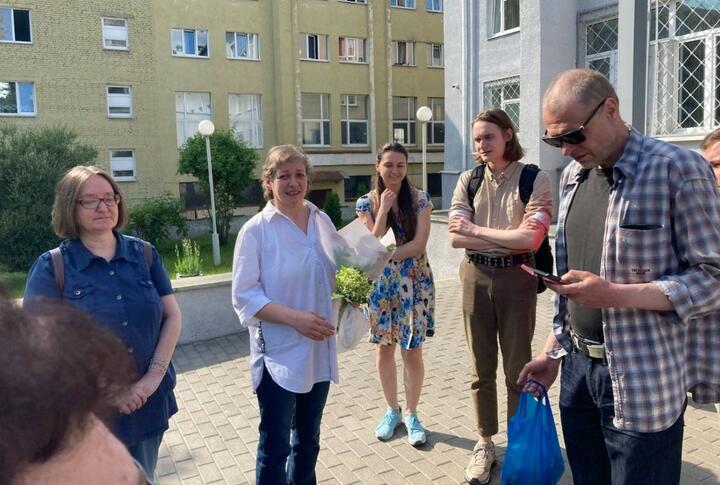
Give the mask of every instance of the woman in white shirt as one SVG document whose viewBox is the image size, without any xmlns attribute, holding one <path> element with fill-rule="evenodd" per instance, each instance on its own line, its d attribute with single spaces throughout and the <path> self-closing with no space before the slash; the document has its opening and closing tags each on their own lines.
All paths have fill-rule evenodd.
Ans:
<svg viewBox="0 0 720 485">
<path fill-rule="evenodd" d="M 309 160 L 302 151 L 291 145 L 281 145 L 269 149 L 262 171 L 262 183 L 267 206 L 244 225 L 237 237 L 234 256 L 232 294 L 233 304 L 242 325 L 249 330 L 251 356 L 250 363 L 253 386 L 258 399 L 260 418 L 256 470 L 256 484 L 315 484 L 315 465 L 319 451 L 320 422 L 328 393 L 330 381 L 338 382 L 337 364 L 331 296 L 334 286 L 336 268 L 332 258 L 332 249 L 324 246 L 322 240 L 333 240 L 335 229 L 329 218 L 305 198 L 312 169 Z"/>
</svg>

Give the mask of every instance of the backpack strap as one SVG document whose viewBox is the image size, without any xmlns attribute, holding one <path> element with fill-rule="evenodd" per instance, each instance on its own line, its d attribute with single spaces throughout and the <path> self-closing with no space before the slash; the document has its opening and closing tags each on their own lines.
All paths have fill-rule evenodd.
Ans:
<svg viewBox="0 0 720 485">
<path fill-rule="evenodd" d="M 57 247 L 50 250 L 54 274 L 54 277 L 56 284 L 61 291 L 62 292 L 64 288 L 64 265 L 63 256 L 60 247 Z"/>
<path fill-rule="evenodd" d="M 485 164 L 478 164 L 473 170 L 467 186 L 468 202 L 469 205 L 474 212 L 474 200 L 475 196 L 481 185 L 484 177 Z"/>
<path fill-rule="evenodd" d="M 525 205 L 528 203 L 532 194 L 535 180 L 537 175 L 540 171 L 539 167 L 534 164 L 528 164 L 523 167 L 520 177 L 519 184 L 519 192 L 520 198 Z"/>
<path fill-rule="evenodd" d="M 143 253 L 144 257 L 148 270 L 152 269 L 153 261 L 152 245 L 148 242 L 144 240 L 141 240 L 143 248 Z"/>
</svg>

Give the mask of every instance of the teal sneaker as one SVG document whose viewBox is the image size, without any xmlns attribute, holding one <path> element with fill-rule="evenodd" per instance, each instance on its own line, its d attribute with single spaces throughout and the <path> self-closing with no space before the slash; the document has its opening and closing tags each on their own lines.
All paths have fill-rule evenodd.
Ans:
<svg viewBox="0 0 720 485">
<path fill-rule="evenodd" d="M 402 414 L 400 409 L 396 410 L 389 407 L 375 430 L 375 435 L 379 440 L 384 441 L 389 440 L 393 435 L 396 428 L 402 421 Z"/>
<path fill-rule="evenodd" d="M 413 446 L 420 446 L 426 442 L 426 432 L 420 421 L 415 413 L 412 413 L 405 416 L 404 421 L 407 430 L 408 442 Z"/>
</svg>

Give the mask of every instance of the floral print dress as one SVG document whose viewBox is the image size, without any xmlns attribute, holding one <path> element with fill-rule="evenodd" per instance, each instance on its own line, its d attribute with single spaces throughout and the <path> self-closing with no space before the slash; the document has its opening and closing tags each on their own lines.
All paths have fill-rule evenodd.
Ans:
<svg viewBox="0 0 720 485">
<path fill-rule="evenodd" d="M 389 260 L 381 276 L 374 281 L 366 312 L 370 325 L 369 343 L 386 345 L 399 342 L 402 348 L 411 349 L 421 346 L 426 337 L 434 335 L 434 306 L 435 294 L 432 272 L 425 253 L 418 257 L 413 257 L 402 260 Z M 370 213 L 374 221 L 376 216 L 372 200 L 380 200 L 371 192 L 357 199 L 356 213 Z M 417 214 L 428 207 L 433 208 L 428 192 L 413 189 L 415 202 L 414 207 Z M 395 233 L 398 246 L 407 242 L 401 229 Z"/>
</svg>

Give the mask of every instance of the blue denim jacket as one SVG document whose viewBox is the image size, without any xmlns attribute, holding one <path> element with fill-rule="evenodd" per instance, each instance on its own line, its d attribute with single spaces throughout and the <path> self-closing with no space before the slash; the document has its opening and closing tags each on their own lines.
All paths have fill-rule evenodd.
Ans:
<svg viewBox="0 0 720 485">
<path fill-rule="evenodd" d="M 52 260 L 49 251 L 42 254 L 29 271 L 23 306 L 28 309 L 33 298 L 62 298 L 87 313 L 118 336 L 125 344 L 135 360 L 139 376 L 145 375 L 159 339 L 163 315 L 161 297 L 173 293 L 169 279 L 157 251 L 153 248 L 153 265 L 148 269 L 143 253 L 141 240 L 115 232 L 117 243 L 116 255 L 109 262 L 92 254 L 78 239 L 63 241 L 60 246 L 64 263 L 64 288 L 62 292 L 55 282 Z M 167 430 L 170 416 L 178 411 L 173 391 L 175 384 L 175 373 L 171 364 L 167 373 L 157 390 L 140 409 L 129 415 L 118 415 L 116 433 L 126 446 L 131 446 Z"/>
</svg>

